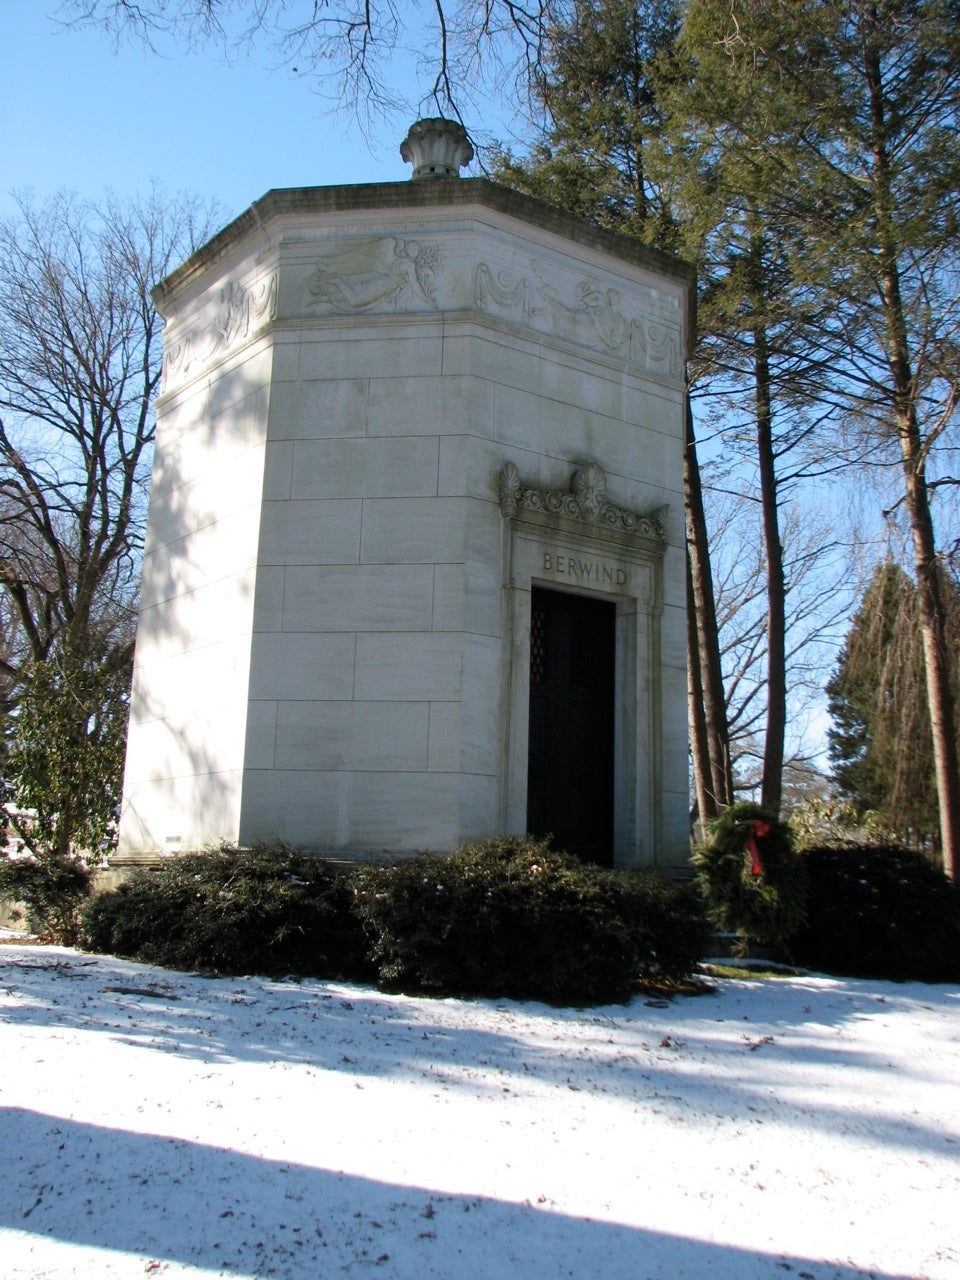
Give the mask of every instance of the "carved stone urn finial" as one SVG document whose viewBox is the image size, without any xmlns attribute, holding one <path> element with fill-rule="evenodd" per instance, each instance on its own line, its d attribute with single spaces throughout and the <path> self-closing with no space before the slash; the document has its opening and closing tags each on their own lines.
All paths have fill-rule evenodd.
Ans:
<svg viewBox="0 0 960 1280">
<path fill-rule="evenodd" d="M 427 118 L 419 121 L 412 125 L 406 138 L 400 146 L 400 154 L 404 161 L 414 165 L 412 180 L 422 180 L 459 177 L 459 170 L 473 159 L 474 150 L 468 139 L 464 127 L 458 122 L 440 118 Z"/>
</svg>

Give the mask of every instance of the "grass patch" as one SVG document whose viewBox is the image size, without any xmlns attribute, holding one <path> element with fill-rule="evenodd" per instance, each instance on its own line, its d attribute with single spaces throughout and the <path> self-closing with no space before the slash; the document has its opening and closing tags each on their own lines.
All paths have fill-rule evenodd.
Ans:
<svg viewBox="0 0 960 1280">
<path fill-rule="evenodd" d="M 772 965 L 766 961 L 748 961 L 737 963 L 701 963 L 698 967 L 698 972 L 717 978 L 736 978 L 751 981 L 751 980 L 782 979 L 790 977 L 801 976 L 804 971 L 787 965 Z"/>
</svg>

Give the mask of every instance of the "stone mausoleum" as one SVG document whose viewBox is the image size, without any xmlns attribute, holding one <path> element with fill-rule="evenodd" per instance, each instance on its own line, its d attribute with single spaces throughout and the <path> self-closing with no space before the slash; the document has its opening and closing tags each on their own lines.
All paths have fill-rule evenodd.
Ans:
<svg viewBox="0 0 960 1280">
<path fill-rule="evenodd" d="M 473 153 L 460 126 L 421 120 L 400 149 L 414 165 L 413 181 L 270 191 L 159 285 L 154 294 L 166 328 L 118 858 L 119 865 L 227 840 L 244 844 L 275 838 L 342 858 L 450 850 L 465 840 L 506 832 L 554 833 L 558 845 L 606 864 L 681 867 L 689 848 L 682 472 L 684 363 L 691 320 L 692 272 L 685 265 L 481 178 L 458 177 Z"/>
</svg>

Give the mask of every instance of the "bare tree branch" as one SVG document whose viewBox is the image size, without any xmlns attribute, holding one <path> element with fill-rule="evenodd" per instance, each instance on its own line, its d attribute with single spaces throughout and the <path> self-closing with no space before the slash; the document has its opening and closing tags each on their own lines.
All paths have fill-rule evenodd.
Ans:
<svg viewBox="0 0 960 1280">
<path fill-rule="evenodd" d="M 565 11 L 565 0 L 534 0 L 529 5 L 510 0 L 434 0 L 429 8 L 387 0 L 147 0 L 63 0 L 55 14 L 66 27 L 101 27 L 117 44 L 131 39 L 157 52 L 175 42 L 192 48 L 217 46 L 225 60 L 246 51 L 255 43 L 271 52 L 279 66 L 291 67 L 336 109 L 350 111 L 364 127 L 401 110 L 421 109 L 428 101 L 438 112 L 463 120 L 475 89 L 486 75 L 496 73 L 499 85 L 511 72 L 522 86 L 532 83 L 543 62 L 546 33 Z"/>
<path fill-rule="evenodd" d="M 210 217 L 189 200 L 166 204 L 158 193 L 127 208 L 110 201 L 98 207 L 61 194 L 39 209 L 20 199 L 18 217 L 0 223 L 0 615 L 3 637 L 3 703 L 9 710 L 33 664 L 47 661 L 56 647 L 103 655 L 118 646 L 130 649 L 154 426 L 153 403 L 160 375 L 160 323 L 150 299 L 150 288 L 208 233 Z"/>
</svg>

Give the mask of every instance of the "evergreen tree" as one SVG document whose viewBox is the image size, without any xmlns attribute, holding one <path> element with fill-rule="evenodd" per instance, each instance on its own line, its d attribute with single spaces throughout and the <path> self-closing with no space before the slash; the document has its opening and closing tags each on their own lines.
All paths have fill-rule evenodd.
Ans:
<svg viewBox="0 0 960 1280">
<path fill-rule="evenodd" d="M 889 559 L 876 567 L 861 601 L 839 659 L 837 670 L 826 689 L 834 725 L 828 734 L 834 781 L 841 796 L 853 803 L 860 819 L 869 814 L 892 838 L 919 848 L 938 848 L 940 843 L 936 779 L 925 685 L 924 658 L 916 588 L 902 569 Z M 942 570 L 942 593 L 948 604 L 948 636 L 955 655 L 960 651 L 960 589 Z M 954 688 L 958 681 L 955 661 Z"/>
<path fill-rule="evenodd" d="M 11 832 L 37 860 L 67 860 L 76 847 L 94 862 L 102 848 L 114 838 L 119 807 L 129 705 L 130 667 L 129 652 L 115 650 L 82 654 L 66 650 L 33 666 L 28 686 L 16 714 L 4 763 Z"/>
<path fill-rule="evenodd" d="M 678 233 L 656 153 L 663 124 L 662 85 L 680 29 L 679 3 L 673 0 L 576 0 L 568 23 L 549 30 L 546 60 L 535 84 L 536 99 L 547 117 L 545 135 L 524 161 L 500 157 L 498 176 L 504 181 L 567 209 L 571 213 L 665 250 L 679 249 Z"/>
<path fill-rule="evenodd" d="M 955 143 L 960 109 L 960 0 L 798 0 L 789 6 L 761 0 L 690 0 L 685 28 L 702 100 L 713 103 L 718 138 L 747 165 L 770 173 L 763 206 L 791 234 L 794 272 L 808 285 L 822 321 L 810 356 L 831 396 L 857 425 L 878 461 L 898 460 L 903 484 L 901 504 L 910 528 L 945 868 L 952 877 L 960 849 L 960 783 L 946 618 L 932 508 L 936 477 L 930 474 L 934 450 L 955 427 L 960 380 L 955 341 L 960 309 L 955 280 L 960 266 L 960 150 Z"/>
<path fill-rule="evenodd" d="M 694 773 L 700 813 L 708 818 L 732 801 L 733 725 L 742 718 L 738 750 L 759 741 L 761 800 L 775 814 L 781 806 L 791 654 L 787 631 L 790 580 L 783 542 L 783 510 L 799 473 L 808 473 L 817 412 L 811 409 L 812 390 L 821 386 L 808 327 L 820 323 L 809 290 L 794 269 L 794 244 L 766 197 L 778 178 L 777 162 L 756 151 L 746 153 L 726 124 L 727 114 L 751 115 L 753 85 L 714 73 L 700 86 L 700 33 L 682 28 L 680 5 L 619 0 L 580 0 L 568 27 L 553 31 L 539 98 L 549 117 L 548 134 L 525 162 L 508 161 L 500 171 L 506 180 L 623 232 L 682 253 L 699 266 L 698 346 L 691 363 L 691 379 L 703 404 L 722 409 L 727 450 L 756 473 L 756 485 L 743 500 L 741 514 L 759 511 L 764 565 L 766 611 L 761 657 L 746 682 L 729 679 L 725 690 L 692 412 L 688 420 L 685 475 L 691 629 L 688 643 Z M 781 112 L 780 132 L 788 128 L 790 103 L 778 97 L 768 107 L 768 125 Z M 763 700 L 763 729 L 757 737 L 755 708 Z"/>
</svg>

